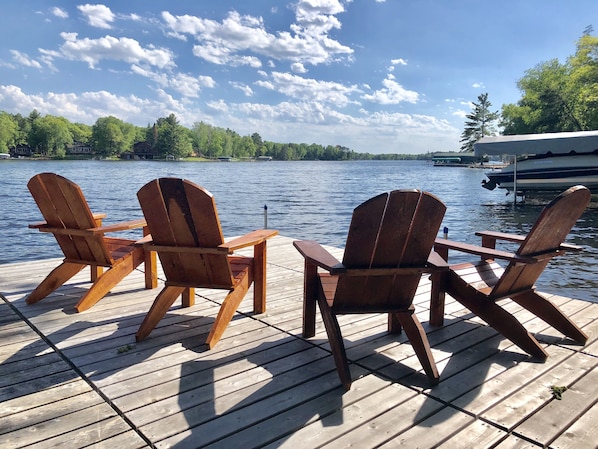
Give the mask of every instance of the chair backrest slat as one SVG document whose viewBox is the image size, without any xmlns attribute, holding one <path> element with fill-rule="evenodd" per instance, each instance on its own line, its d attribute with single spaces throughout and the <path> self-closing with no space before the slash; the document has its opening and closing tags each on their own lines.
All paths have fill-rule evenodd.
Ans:
<svg viewBox="0 0 598 449">
<path fill-rule="evenodd" d="M 415 190 L 399 190 L 379 195 L 357 207 L 354 212 L 352 219 L 342 264 L 348 268 L 381 268 L 424 267 L 431 250 L 446 209 L 443 203 L 431 194 Z M 411 303 L 421 277 L 421 274 L 382 276 L 365 276 L 340 276 L 334 300 L 334 308 L 339 311 L 346 310 L 371 310 L 406 309 Z"/>
<path fill-rule="evenodd" d="M 96 222 L 85 198 L 79 186 L 71 181 L 59 175 L 52 173 L 42 173 L 32 177 L 28 183 L 28 187 L 46 222 L 50 227 L 83 230 L 96 227 Z M 64 254 L 66 259 L 85 261 L 91 264 L 110 266 L 113 262 L 109 251 L 104 244 L 102 236 L 72 236 L 55 234 L 56 239 Z"/>
<path fill-rule="evenodd" d="M 590 191 L 584 186 L 574 186 L 559 195 L 544 208 L 531 230 L 517 251 L 518 256 L 531 256 L 556 250 L 565 240 L 567 236 L 590 202 L 591 196 Z M 503 275 L 493 288 L 490 297 L 501 297 L 509 293 L 525 290 L 532 287 L 550 260 L 546 260 L 535 264 L 518 265 L 513 262 L 507 266 Z"/>
<path fill-rule="evenodd" d="M 189 181 L 176 178 L 161 178 L 150 182 L 139 190 L 138 198 L 154 242 L 156 246 L 214 248 L 224 242 L 213 196 L 206 190 Z M 172 283 L 184 285 L 194 285 L 198 287 L 232 287 L 232 274 L 227 255 L 190 253 L 162 252 L 157 250 L 168 281 Z"/>
</svg>

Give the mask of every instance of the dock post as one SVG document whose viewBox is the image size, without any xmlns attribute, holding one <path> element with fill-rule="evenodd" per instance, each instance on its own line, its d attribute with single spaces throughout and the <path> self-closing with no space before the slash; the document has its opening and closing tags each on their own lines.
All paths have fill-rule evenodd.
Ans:
<svg viewBox="0 0 598 449">
<path fill-rule="evenodd" d="M 267 205 L 264 205 L 264 229 L 268 229 L 268 218 Z"/>
</svg>

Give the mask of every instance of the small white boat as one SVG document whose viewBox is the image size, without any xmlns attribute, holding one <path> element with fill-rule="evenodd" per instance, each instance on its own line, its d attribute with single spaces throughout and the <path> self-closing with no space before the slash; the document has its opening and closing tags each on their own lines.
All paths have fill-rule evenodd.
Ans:
<svg viewBox="0 0 598 449">
<path fill-rule="evenodd" d="M 574 185 L 583 185 L 598 192 L 598 131 L 575 132 L 485 137 L 474 145 L 476 155 L 515 155 L 515 161 L 503 169 L 485 173 L 488 179 L 482 182 L 483 187 L 492 190 L 497 187 L 511 191 L 523 192 L 540 191 L 561 191 Z"/>
</svg>

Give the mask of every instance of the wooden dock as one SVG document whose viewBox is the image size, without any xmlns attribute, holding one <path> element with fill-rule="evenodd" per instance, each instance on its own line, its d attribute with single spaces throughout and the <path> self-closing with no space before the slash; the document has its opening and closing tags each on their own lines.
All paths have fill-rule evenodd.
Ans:
<svg viewBox="0 0 598 449">
<path fill-rule="evenodd" d="M 386 317 L 378 315 L 340 317 L 354 382 L 349 393 L 341 388 L 320 319 L 314 339 L 301 338 L 303 261 L 286 236 L 269 241 L 267 314 L 251 315 L 251 291 L 215 349 L 208 351 L 201 345 L 218 310 L 222 292 L 197 290 L 196 306 L 185 309 L 175 306 L 146 340 L 135 344 L 134 335 L 158 290 L 143 290 L 143 273 L 135 272 L 89 311 L 75 314 L 73 307 L 87 285 L 87 272 L 39 303 L 28 307 L 23 299 L 58 262 L 51 260 L 0 265 L 0 448 L 43 447 L 140 448 L 144 447 L 285 448 L 395 447 L 416 448 L 598 448 L 598 304 L 561 297 L 552 297 L 591 337 L 585 348 L 572 343 L 513 303 L 506 305 L 545 346 L 550 356 L 544 364 L 534 361 L 448 297 L 444 328 L 428 327 L 429 281 L 423 279 L 415 302 L 417 312 L 426 329 L 441 376 L 440 384 L 431 388 L 405 336 L 390 336 L 385 333 Z M 568 387 L 557 401 L 551 387 Z"/>
</svg>

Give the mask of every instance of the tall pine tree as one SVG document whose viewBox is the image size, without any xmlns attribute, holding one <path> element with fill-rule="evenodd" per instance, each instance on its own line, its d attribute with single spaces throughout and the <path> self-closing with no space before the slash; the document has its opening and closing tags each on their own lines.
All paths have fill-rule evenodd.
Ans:
<svg viewBox="0 0 598 449">
<path fill-rule="evenodd" d="M 461 151 L 466 152 L 473 151 L 473 145 L 484 136 L 495 135 L 496 133 L 495 123 L 500 115 L 498 111 L 491 112 L 490 109 L 492 105 L 488 99 L 488 94 L 485 93 L 478 96 L 478 102 L 473 104 L 473 109 L 471 113 L 466 116 L 465 128 L 461 136 Z"/>
</svg>

